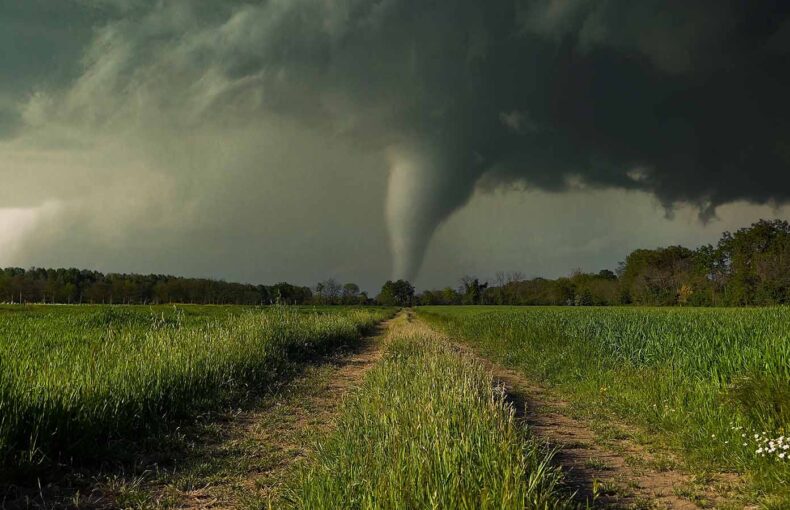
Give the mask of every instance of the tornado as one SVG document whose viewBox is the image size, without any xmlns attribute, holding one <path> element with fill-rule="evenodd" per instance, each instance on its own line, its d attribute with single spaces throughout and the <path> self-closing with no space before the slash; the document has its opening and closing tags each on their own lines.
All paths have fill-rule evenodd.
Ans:
<svg viewBox="0 0 790 510">
<path fill-rule="evenodd" d="M 415 279 L 435 231 L 479 189 L 529 189 L 563 193 L 571 182 L 583 182 L 587 188 L 636 190 L 654 195 L 662 205 L 689 204 L 699 208 L 702 219 L 714 217 L 717 206 L 735 202 L 782 205 L 790 201 L 790 2 L 717 0 L 708 2 L 513 0 L 430 2 L 422 0 L 380 0 L 235 2 L 178 1 L 141 3 L 133 9 L 123 8 L 100 23 L 86 17 L 84 39 L 89 41 L 66 83 L 32 94 L 15 129 L 43 145 L 66 143 L 81 132 L 118 137 L 118 145 L 126 147 L 127 131 L 157 142 L 140 144 L 140 158 L 158 160 L 161 133 L 182 140 L 187 132 L 251 132 L 262 139 L 280 122 L 332 144 L 336 140 L 367 155 L 381 155 L 389 178 L 384 215 L 390 238 L 394 278 Z M 228 175 L 247 174 L 240 184 L 270 169 L 265 165 L 245 163 Z M 179 165 L 165 157 L 157 170 L 167 177 L 186 179 Z M 315 171 L 338 172 L 315 153 Z M 7 164 L 11 181 L 22 174 Z M 188 182 L 198 181 L 190 167 Z"/>
<path fill-rule="evenodd" d="M 393 260 L 393 278 L 413 281 L 419 273 L 428 245 L 436 230 L 453 212 L 463 206 L 474 191 L 474 175 L 470 175 L 470 167 L 452 153 L 444 154 L 440 148 L 427 146 L 422 143 L 409 145 L 389 148 L 387 152 L 389 163 L 389 175 L 386 206 L 386 215 Z"/>
</svg>

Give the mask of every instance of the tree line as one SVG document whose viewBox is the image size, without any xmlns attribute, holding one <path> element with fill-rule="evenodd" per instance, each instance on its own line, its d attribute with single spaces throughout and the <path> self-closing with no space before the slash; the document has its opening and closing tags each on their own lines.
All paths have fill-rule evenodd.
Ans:
<svg viewBox="0 0 790 510">
<path fill-rule="evenodd" d="M 521 305 L 613 305 L 628 304 L 654 306 L 680 305 L 701 306 L 734 306 L 790 304 L 790 223 L 780 220 L 761 220 L 748 227 L 723 234 L 716 245 L 704 245 L 694 250 L 680 246 L 636 250 L 629 254 L 615 271 L 605 270 L 595 273 L 573 272 L 570 276 L 553 279 L 538 278 L 526 279 L 522 273 L 498 273 L 491 283 L 465 276 L 458 287 L 425 291 L 416 297 L 416 303 L 424 305 L 492 304 Z"/>
<path fill-rule="evenodd" d="M 136 274 L 103 273 L 96 271 L 76 269 L 14 268 L 0 269 L 0 302 L 12 303 L 113 304 L 149 304 L 172 303 L 207 304 L 243 304 L 248 305 L 271 304 L 305 304 L 314 302 L 311 288 L 294 285 L 284 282 L 273 285 L 258 285 L 235 283 L 203 278 L 189 278 L 157 274 L 142 275 Z"/>
<path fill-rule="evenodd" d="M 635 250 L 613 271 L 605 269 L 595 273 L 574 272 L 569 276 L 555 279 L 537 278 L 527 279 L 521 272 L 497 273 L 491 282 L 468 276 L 462 278 L 458 286 L 416 293 L 413 285 L 406 280 L 387 281 L 373 300 L 354 283 L 341 283 L 331 278 L 316 284 L 313 288 L 281 282 L 274 285 L 257 285 L 156 274 L 119 274 L 77 269 L 11 268 L 0 269 L 0 303 L 35 303 L 151 304 L 168 303 L 261 305 L 266 304 L 365 305 L 379 304 L 390 306 L 481 304 L 520 305 L 652 305 L 730 306 L 790 304 L 790 223 L 780 220 L 761 220 L 733 233 L 725 232 L 716 245 L 704 245 L 694 250 L 680 246 Z"/>
</svg>

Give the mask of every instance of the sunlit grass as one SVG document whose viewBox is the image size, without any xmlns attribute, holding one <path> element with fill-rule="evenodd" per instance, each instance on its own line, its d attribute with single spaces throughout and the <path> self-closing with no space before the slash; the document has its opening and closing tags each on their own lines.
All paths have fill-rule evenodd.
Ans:
<svg viewBox="0 0 790 510">
<path fill-rule="evenodd" d="M 485 509 L 565 508 L 568 500 L 558 495 L 559 472 L 549 466 L 549 455 L 525 436 L 524 429 L 505 400 L 503 392 L 492 386 L 491 377 L 478 362 L 457 352 L 440 338 L 426 335 L 425 330 L 409 332 L 398 327 L 386 346 L 385 359 L 368 374 L 362 387 L 347 401 L 334 433 L 319 445 L 315 458 L 299 473 L 290 497 L 296 507 L 305 509 L 336 508 L 378 509 L 423 508 Z"/>
<path fill-rule="evenodd" d="M 428 307 L 419 309 L 420 316 L 457 338 L 464 338 L 483 353 L 552 387 L 573 401 L 576 408 L 593 415 L 610 412 L 643 427 L 674 448 L 695 468 L 738 471 L 750 477 L 757 492 L 784 494 L 790 504 L 786 480 L 790 479 L 790 464 L 777 448 L 768 452 L 759 448 L 789 433 L 790 418 L 790 307 L 739 309 L 552 308 Z"/>
<path fill-rule="evenodd" d="M 88 457 L 98 454 L 108 439 L 140 435 L 174 419 L 192 416 L 223 401 L 276 380 L 294 361 L 355 339 L 390 312 L 382 309 L 337 309 L 330 311 L 280 308 L 254 309 L 223 307 L 150 308 L 144 307 L 4 307 L 0 312 L 0 455 L 6 468 L 58 457 Z"/>
</svg>

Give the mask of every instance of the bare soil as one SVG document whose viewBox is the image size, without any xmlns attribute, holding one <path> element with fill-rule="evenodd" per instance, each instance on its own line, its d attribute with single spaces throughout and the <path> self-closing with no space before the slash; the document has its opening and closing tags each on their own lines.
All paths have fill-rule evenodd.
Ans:
<svg viewBox="0 0 790 510">
<path fill-rule="evenodd" d="M 381 338 L 389 326 L 389 322 L 384 322 L 352 352 L 336 356 L 329 363 L 309 369 L 302 377 L 290 384 L 288 390 L 252 410 L 243 412 L 221 426 L 217 441 L 203 446 L 198 456 L 225 458 L 236 465 L 220 467 L 210 483 L 188 488 L 176 481 L 159 489 L 157 500 L 164 502 L 171 508 L 196 509 L 212 509 L 253 507 L 257 508 L 276 507 L 276 502 L 282 495 L 282 487 L 292 469 L 311 452 L 315 437 L 331 429 L 346 394 L 361 383 L 366 373 L 381 357 Z"/>
</svg>

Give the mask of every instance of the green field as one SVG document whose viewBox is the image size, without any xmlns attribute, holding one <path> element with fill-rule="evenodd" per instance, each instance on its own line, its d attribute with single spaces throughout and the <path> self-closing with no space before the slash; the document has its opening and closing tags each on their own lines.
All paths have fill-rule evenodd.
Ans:
<svg viewBox="0 0 790 510">
<path fill-rule="evenodd" d="M 401 316 L 399 325 L 386 341 L 384 359 L 368 374 L 363 385 L 346 403 L 334 433 L 320 444 L 315 459 L 298 474 L 290 500 L 300 509 L 373 508 L 499 509 L 554 509 L 575 508 L 559 488 L 562 475 L 557 468 L 550 465 L 551 454 L 531 439 L 514 415 L 513 410 L 481 364 L 467 355 L 461 354 L 446 341 L 420 324 L 405 324 L 405 316 Z"/>
<path fill-rule="evenodd" d="M 211 306 L 148 307 L 52 306 L 0 306 L 0 458 L 8 469 L 66 458 L 100 456 L 109 439 L 137 437 L 174 420 L 191 417 L 231 399 L 240 399 L 246 391 L 272 383 L 300 359 L 321 353 L 360 336 L 362 332 L 393 312 L 385 309 L 326 308 L 258 308 Z"/>
<path fill-rule="evenodd" d="M 393 314 L 395 309 L 344 307 L 144 306 L 8 306 L 0 306 L 0 477 L 7 488 L 46 476 L 47 492 L 38 507 L 64 508 L 44 501 L 64 484 L 63 498 L 94 489 L 122 508 L 177 508 L 193 490 L 223 485 L 228 507 L 251 501 L 303 508 L 584 508 L 591 500 L 574 496 L 562 463 L 556 463 L 542 436 L 516 415 L 509 396 L 531 388 L 502 390 L 486 363 L 452 343 L 465 342 L 485 358 L 521 372 L 525 380 L 542 387 L 605 446 L 606 427 L 622 427 L 629 441 L 674 454 L 671 466 L 640 463 L 638 469 L 681 471 L 702 482 L 730 472 L 736 483 L 721 503 L 760 502 L 765 509 L 788 507 L 790 393 L 790 308 L 711 309 L 611 307 L 421 307 L 400 313 L 381 333 L 360 343 L 361 337 Z M 353 380 L 331 398 L 324 394 L 333 374 L 354 374 L 341 368 L 350 351 L 337 348 L 355 345 L 372 353 Z M 234 426 L 233 414 L 249 401 L 256 428 L 244 429 L 245 420 Z M 146 450 L 170 450 L 169 465 L 145 464 Z M 616 494 L 606 480 L 588 479 L 593 494 Z M 148 443 L 134 455 L 113 457 L 122 448 L 142 438 Z M 260 474 L 277 467 L 277 475 L 262 479 L 236 466 L 259 466 Z M 254 408 L 256 395 L 266 402 L 283 401 L 286 407 Z M 38 489 L 28 485 L 13 489 L 19 502 Z M 317 414 L 300 416 L 299 394 Z M 190 461 L 191 444 L 202 441 L 202 456 Z M 219 450 L 210 443 L 236 437 Z M 74 467 L 93 479 L 67 473 Z M 214 452 L 232 452 L 214 462 Z M 250 451 L 257 459 L 239 460 Z M 102 472 L 108 460 L 115 471 Z"/>
<path fill-rule="evenodd" d="M 590 417 L 616 416 L 640 427 L 681 453 L 692 469 L 730 470 L 748 475 L 756 492 L 772 494 L 781 501 L 790 501 L 786 481 L 790 479 L 790 449 L 787 445 L 790 421 L 790 307 L 742 309 L 630 308 L 596 308 L 422 307 L 418 316 L 455 338 L 464 340 L 488 357 L 524 373 L 572 401 L 576 413 Z"/>
</svg>

